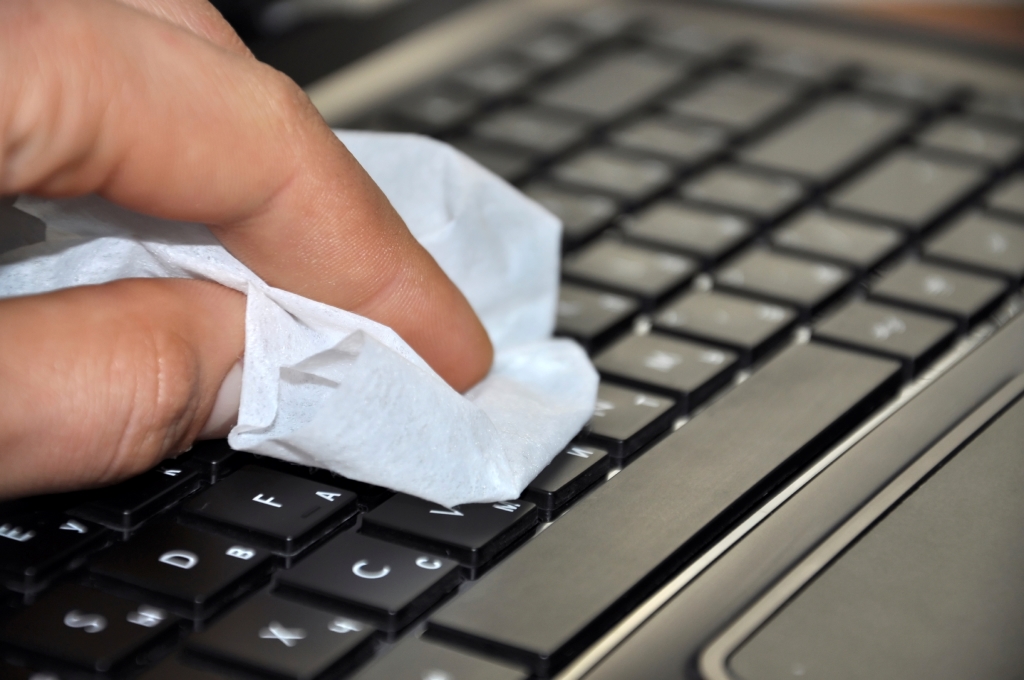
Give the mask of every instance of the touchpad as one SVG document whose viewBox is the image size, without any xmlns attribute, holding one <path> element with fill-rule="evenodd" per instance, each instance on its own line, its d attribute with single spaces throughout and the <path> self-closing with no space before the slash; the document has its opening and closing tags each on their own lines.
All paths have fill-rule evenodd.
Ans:
<svg viewBox="0 0 1024 680">
<path fill-rule="evenodd" d="M 730 658 L 732 674 L 744 680 L 795 679 L 910 679 L 1024 678 L 1024 401 L 1019 400 L 864 535 L 771 619 Z"/>
</svg>

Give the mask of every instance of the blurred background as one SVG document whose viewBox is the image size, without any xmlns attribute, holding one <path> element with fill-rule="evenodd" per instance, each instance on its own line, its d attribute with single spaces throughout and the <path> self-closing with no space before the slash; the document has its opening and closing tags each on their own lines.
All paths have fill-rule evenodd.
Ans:
<svg viewBox="0 0 1024 680">
<path fill-rule="evenodd" d="M 233 25 L 258 58 L 287 73 L 301 85 L 306 86 L 341 67 L 410 32 L 480 0 L 212 0 Z M 854 21 L 885 20 L 915 31 L 929 30 L 947 34 L 954 40 L 973 39 L 1024 50 L 1024 0 L 746 0 L 744 4 L 766 5 L 798 12 L 827 12 L 849 17 Z"/>
</svg>

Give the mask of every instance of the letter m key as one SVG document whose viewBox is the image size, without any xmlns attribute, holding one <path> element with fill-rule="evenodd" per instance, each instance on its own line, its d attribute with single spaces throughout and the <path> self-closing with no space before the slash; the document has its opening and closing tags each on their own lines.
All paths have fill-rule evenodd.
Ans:
<svg viewBox="0 0 1024 680">
<path fill-rule="evenodd" d="M 498 502 L 500 503 L 495 503 L 491 506 L 496 509 L 507 512 L 514 512 L 520 508 L 520 504 L 512 502 Z"/>
</svg>

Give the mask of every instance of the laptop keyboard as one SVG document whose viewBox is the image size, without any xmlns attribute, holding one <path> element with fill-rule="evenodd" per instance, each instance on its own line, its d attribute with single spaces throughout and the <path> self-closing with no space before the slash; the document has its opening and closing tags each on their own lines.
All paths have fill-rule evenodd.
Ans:
<svg viewBox="0 0 1024 680">
<path fill-rule="evenodd" d="M 517 500 L 447 508 L 324 472 L 231 451 L 224 442 L 200 442 L 190 452 L 112 488 L 0 503 L 0 575 L 3 579 L 0 678 L 349 678 L 506 680 L 552 676 L 784 482 L 882 404 L 1019 291 L 1024 274 L 1024 100 L 906 74 L 877 72 L 810 54 L 736 43 L 693 27 L 669 32 L 594 15 L 565 19 L 398 99 L 361 121 L 368 128 L 428 133 L 450 142 L 557 214 L 566 223 L 557 333 L 580 341 L 603 376 L 593 420 Z"/>
</svg>

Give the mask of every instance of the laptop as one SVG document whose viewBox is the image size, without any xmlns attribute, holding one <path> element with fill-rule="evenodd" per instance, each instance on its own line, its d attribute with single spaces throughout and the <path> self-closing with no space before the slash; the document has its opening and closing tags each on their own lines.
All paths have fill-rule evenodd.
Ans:
<svg viewBox="0 0 1024 680">
<path fill-rule="evenodd" d="M 446 508 L 324 472 L 232 451 L 221 441 L 205 442 L 133 479 L 109 488 L 0 504 L 0 678 L 478 680 L 547 679 L 1024 678 L 1024 298 L 1024 53 L 831 16 L 718 3 L 505 0 L 427 3 L 408 2 L 235 3 L 229 12 L 258 55 L 294 74 L 332 125 L 427 134 L 448 141 L 558 215 L 565 223 L 558 331 L 588 349 L 603 379 L 593 420 L 517 500 Z"/>
</svg>

